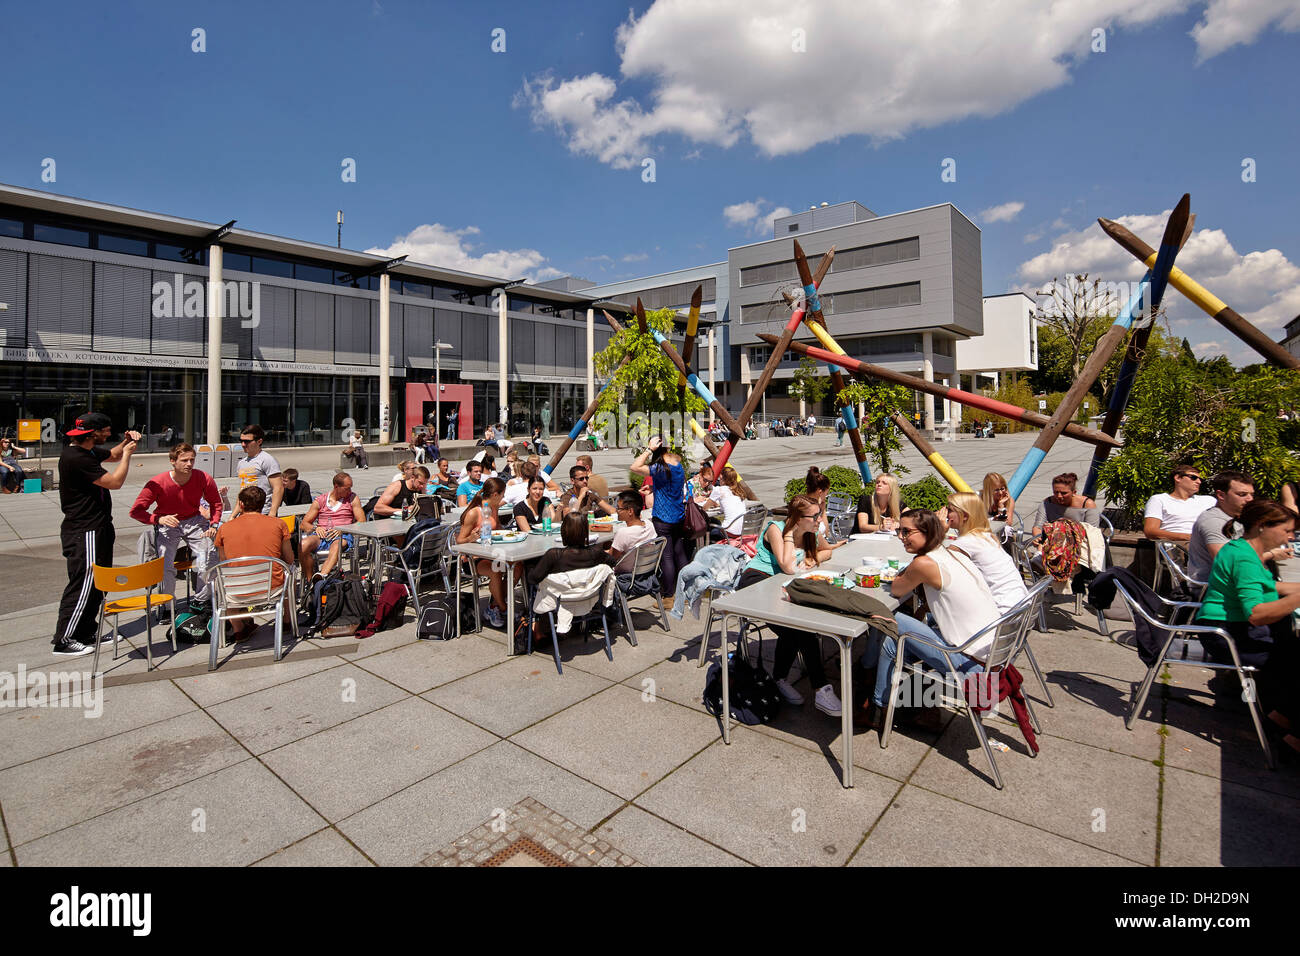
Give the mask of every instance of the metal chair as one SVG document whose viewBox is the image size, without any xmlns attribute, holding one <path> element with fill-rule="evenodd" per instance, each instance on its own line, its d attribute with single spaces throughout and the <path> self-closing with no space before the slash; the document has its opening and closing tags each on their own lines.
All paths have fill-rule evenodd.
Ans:
<svg viewBox="0 0 1300 956">
<path fill-rule="evenodd" d="M 1011 662 L 1013 666 L 1023 652 L 1030 667 L 1041 687 L 1048 707 L 1054 709 L 1054 702 L 1049 687 L 1034 655 L 1029 642 L 1029 634 L 1033 629 L 1032 623 L 1036 618 L 1039 622 L 1039 630 L 1043 632 L 1047 631 L 1043 608 L 1047 591 L 1050 585 L 1049 579 L 1043 578 L 1035 583 L 1028 596 L 1032 603 L 1030 614 L 1030 626 L 1026 628 L 1025 639 Z"/>
<path fill-rule="evenodd" d="M 735 592 L 733 587 L 716 586 L 705 591 L 705 623 L 701 641 L 701 648 L 697 667 L 703 667 L 706 661 L 708 646 L 712 633 L 712 624 L 714 617 L 712 605 L 715 596 L 722 596 Z M 769 516 L 768 508 L 760 504 L 748 509 L 742 522 L 741 536 L 757 536 L 761 534 Z M 741 627 L 742 643 L 749 624 L 742 620 Z"/>
<path fill-rule="evenodd" d="M 628 630 L 629 638 L 633 646 L 637 644 L 636 631 L 629 602 L 631 598 L 647 595 L 654 595 L 664 631 L 670 630 L 663 602 L 659 570 L 663 552 L 668 540 L 661 536 L 638 544 L 619 560 L 618 564 L 626 566 L 630 569 L 616 573 L 616 586 L 617 596 Z M 618 581 L 619 577 L 630 574 L 626 588 Z"/>
<path fill-rule="evenodd" d="M 92 566 L 92 574 L 95 588 L 103 593 L 95 640 L 95 653 L 91 674 L 97 674 L 103 624 L 106 616 L 113 616 L 113 657 L 117 659 L 119 632 L 119 616 L 123 613 L 140 610 L 145 612 L 147 638 L 146 651 L 149 669 L 153 669 L 152 652 L 152 608 L 170 603 L 173 623 L 176 617 L 174 595 L 154 592 L 163 580 L 165 560 L 162 556 L 140 564 L 118 567 Z M 109 600 L 108 594 L 142 590 L 145 594 Z M 177 649 L 174 627 L 171 636 L 173 654 Z"/>
<path fill-rule="evenodd" d="M 1165 635 L 1160 654 L 1149 667 L 1143 680 L 1135 692 L 1131 708 L 1125 722 L 1126 729 L 1131 730 L 1141 712 L 1157 674 L 1167 665 L 1186 665 L 1216 670 L 1235 670 L 1244 690 L 1254 689 L 1254 682 L 1250 676 L 1258 672 L 1257 667 L 1242 664 L 1234 639 L 1224 628 L 1186 622 L 1175 623 L 1180 611 L 1200 609 L 1200 602 L 1172 602 L 1151 591 L 1150 593 L 1169 609 L 1170 621 L 1166 622 L 1152 617 L 1141 603 L 1117 580 L 1115 585 L 1133 617 L 1135 623 L 1141 618 L 1148 626 Z M 1170 649 L 1175 639 L 1200 642 L 1205 635 L 1215 635 L 1224 639 L 1232 659 L 1231 665 L 1207 660 L 1189 660 L 1170 655 Z M 1264 730 L 1261 710 L 1256 693 L 1242 693 L 1246 701 L 1269 769 L 1275 769 L 1275 760 Z"/>
<path fill-rule="evenodd" d="M 213 614 L 211 628 L 209 670 L 216 669 L 219 650 L 225 645 L 224 621 L 238 619 L 252 619 L 256 614 L 273 613 L 275 617 L 274 646 L 274 660 L 279 661 L 283 658 L 282 638 L 284 617 L 288 615 L 295 640 L 299 639 L 297 615 L 291 606 L 286 606 L 285 598 L 291 594 L 285 589 L 292 586 L 294 570 L 281 559 L 272 557 L 245 557 L 228 559 L 217 564 L 211 570 L 210 585 L 212 589 Z M 279 585 L 274 582 L 274 572 L 277 567 L 284 573 Z"/>
<path fill-rule="evenodd" d="M 441 577 L 445 593 L 452 593 L 447 557 L 449 540 L 456 529 L 455 525 L 448 524 L 425 529 L 402 547 L 387 545 L 381 546 L 381 560 L 383 564 L 383 572 L 390 572 L 404 577 L 418 616 L 422 608 L 420 600 L 420 588 L 425 578 L 434 575 Z M 418 544 L 415 562 L 407 562 L 406 551 Z"/>
<path fill-rule="evenodd" d="M 1191 577 L 1177 555 L 1181 554 L 1186 560 L 1186 551 L 1180 544 L 1170 541 L 1160 541 L 1155 544 L 1158 561 L 1158 568 L 1162 566 L 1167 570 L 1174 586 L 1180 588 L 1194 600 L 1198 602 L 1202 601 L 1209 582 L 1200 581 Z M 1158 572 L 1156 576 L 1157 582 L 1152 588 L 1158 592 L 1159 588 L 1158 583 L 1161 576 Z"/>
<path fill-rule="evenodd" d="M 596 604 L 588 613 L 572 617 L 575 624 L 594 619 L 598 616 L 604 629 L 605 651 L 609 660 L 613 661 L 612 646 L 608 616 L 614 608 L 613 601 L 609 604 L 601 604 L 598 600 Z M 558 672 L 562 677 L 562 665 L 558 649 L 557 610 L 552 610 L 545 613 L 551 630 L 553 658 Z M 602 591 L 607 581 L 614 577 L 613 569 L 607 565 L 594 567 L 590 586 Z M 535 595 L 531 595 L 532 599 L 528 601 L 529 623 L 526 629 L 527 634 L 525 654 L 531 654 L 534 628 L 532 622 L 536 620 Z M 614 591 L 614 601 L 620 601 L 623 592 L 616 585 Z M 627 611 L 626 601 L 622 601 L 622 609 L 630 623 L 630 615 Z M 630 627 L 629 634 L 631 641 L 635 647 L 635 632 Z M 656 540 L 665 541 L 661 538 Z"/>
<path fill-rule="evenodd" d="M 1000 672 L 1013 661 L 1023 645 L 1034 608 L 1034 600 L 1048 588 L 1049 580 L 1037 582 L 1028 596 L 1000 617 L 983 628 L 960 646 L 932 642 L 911 634 L 899 634 L 889 699 L 880 744 L 886 750 L 892 727 L 893 716 L 903 673 L 926 673 L 932 677 L 938 673 L 921 662 L 911 663 L 905 661 L 905 646 L 908 641 L 920 643 L 940 651 L 946 664 L 946 672 L 938 675 L 938 682 L 945 693 L 939 703 L 966 712 L 991 768 L 996 788 L 1003 789 L 1003 782 L 981 719 L 965 698 L 964 677 L 954 666 L 951 654 L 962 654 L 991 632 L 993 636 L 993 643 L 986 657 L 984 672 L 990 674 Z M 1029 699 L 1025 696 L 1025 704 L 1032 724 L 1037 731 L 1039 724 Z"/>
</svg>

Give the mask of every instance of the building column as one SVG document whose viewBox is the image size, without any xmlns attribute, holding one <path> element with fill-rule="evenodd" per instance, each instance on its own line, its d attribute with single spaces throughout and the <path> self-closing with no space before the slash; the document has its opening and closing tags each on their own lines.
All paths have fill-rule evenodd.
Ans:
<svg viewBox="0 0 1300 956">
<path fill-rule="evenodd" d="M 711 393 L 717 395 L 715 384 L 715 335 L 714 328 L 710 327 L 708 331 L 709 369 L 708 385 Z M 710 407 L 709 416 L 710 426 L 712 427 L 715 423 L 716 415 Z"/>
<path fill-rule="evenodd" d="M 594 400 L 596 395 L 594 373 L 594 308 L 589 307 L 586 314 L 586 338 L 588 359 L 587 366 L 586 391 L 586 405 L 589 406 Z"/>
<path fill-rule="evenodd" d="M 213 243 L 209 248 L 208 306 L 208 388 L 206 418 L 206 442 L 214 447 L 222 443 L 221 426 L 221 401 L 222 397 L 221 374 L 222 324 L 224 313 L 224 303 L 222 246 Z"/>
<path fill-rule="evenodd" d="M 391 282 L 389 274 L 385 271 L 380 275 L 379 306 L 379 445 L 390 445 L 390 367 L 391 361 L 390 292 Z"/>
<path fill-rule="evenodd" d="M 925 331 L 923 335 L 923 379 L 928 382 L 934 382 L 933 361 L 933 341 L 931 332 Z M 933 395 L 927 392 L 923 397 L 923 428 L 933 434 L 935 405 Z"/>
<path fill-rule="evenodd" d="M 498 334 L 499 344 L 498 353 L 499 373 L 498 378 L 499 396 L 499 421 L 504 424 L 505 430 L 509 432 L 508 388 L 507 379 L 507 332 L 508 328 L 507 315 L 508 296 L 507 290 L 503 289 L 498 301 Z"/>
</svg>

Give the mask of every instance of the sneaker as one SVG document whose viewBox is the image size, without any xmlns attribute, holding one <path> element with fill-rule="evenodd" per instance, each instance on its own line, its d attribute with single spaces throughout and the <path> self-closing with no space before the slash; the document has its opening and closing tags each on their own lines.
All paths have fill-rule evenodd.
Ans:
<svg viewBox="0 0 1300 956">
<path fill-rule="evenodd" d="M 504 616 L 501 611 L 490 605 L 489 604 L 484 616 L 491 627 L 499 629 L 503 629 L 505 625 L 505 621 Z"/>
<path fill-rule="evenodd" d="M 60 641 L 55 645 L 52 653 L 56 656 L 85 656 L 83 655 L 94 653 L 94 645 L 88 646 L 76 640 Z"/>
<path fill-rule="evenodd" d="M 804 698 L 792 685 L 787 679 L 781 679 L 776 681 L 776 685 L 781 695 L 788 703 L 798 706 L 804 704 Z"/>
<path fill-rule="evenodd" d="M 841 703 L 831 684 L 827 684 L 816 691 L 814 702 L 816 709 L 832 717 L 840 717 L 842 713 Z"/>
</svg>

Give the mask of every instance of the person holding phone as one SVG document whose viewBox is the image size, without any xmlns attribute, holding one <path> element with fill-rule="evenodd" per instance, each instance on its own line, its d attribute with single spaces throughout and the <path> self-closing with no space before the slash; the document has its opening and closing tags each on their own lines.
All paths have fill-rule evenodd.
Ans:
<svg viewBox="0 0 1300 956">
<path fill-rule="evenodd" d="M 662 555 L 661 582 L 664 604 L 670 603 L 675 594 L 678 572 L 687 565 L 684 492 L 686 479 L 681 457 L 666 447 L 661 437 L 655 436 L 630 467 L 632 473 L 650 477 L 653 481 L 652 519 L 657 535 L 668 539 Z"/>
</svg>

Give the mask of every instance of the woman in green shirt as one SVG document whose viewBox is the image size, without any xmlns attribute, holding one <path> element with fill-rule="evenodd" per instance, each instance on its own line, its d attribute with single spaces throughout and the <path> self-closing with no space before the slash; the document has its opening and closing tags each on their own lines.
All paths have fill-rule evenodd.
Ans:
<svg viewBox="0 0 1300 956">
<path fill-rule="evenodd" d="M 1300 608 L 1300 583 L 1276 582 L 1264 563 L 1264 554 L 1285 548 L 1295 530 L 1296 514 L 1276 502 L 1258 498 L 1246 506 L 1237 520 L 1244 532 L 1242 538 L 1225 543 L 1216 555 L 1198 622 L 1222 628 L 1232 636 L 1243 664 L 1260 667 L 1260 698 L 1271 710 L 1267 716 L 1285 732 L 1284 742 L 1293 750 L 1300 753 L 1300 694 L 1297 689 L 1295 664 L 1300 660 L 1291 614 Z M 1202 641 L 1212 660 L 1229 664 L 1232 658 L 1223 639 L 1210 635 Z M 1224 534 L 1232 534 L 1232 520 L 1225 527 Z"/>
</svg>

